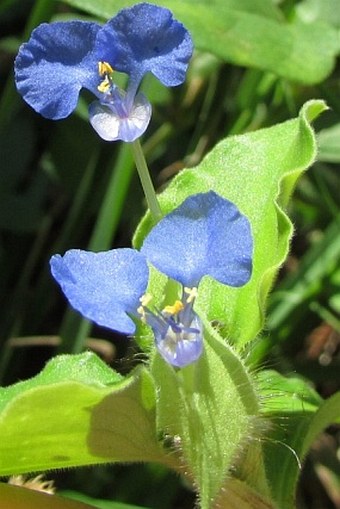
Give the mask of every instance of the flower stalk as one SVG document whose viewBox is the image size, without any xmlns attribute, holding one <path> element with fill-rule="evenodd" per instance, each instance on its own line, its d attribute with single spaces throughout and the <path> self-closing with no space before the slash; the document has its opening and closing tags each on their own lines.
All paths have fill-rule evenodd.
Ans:
<svg viewBox="0 0 340 509">
<path fill-rule="evenodd" d="M 150 175 L 146 161 L 139 139 L 138 139 L 131 143 L 136 166 L 139 176 L 144 193 L 147 201 L 148 206 L 155 222 L 158 222 L 163 216 L 156 194 Z"/>
</svg>

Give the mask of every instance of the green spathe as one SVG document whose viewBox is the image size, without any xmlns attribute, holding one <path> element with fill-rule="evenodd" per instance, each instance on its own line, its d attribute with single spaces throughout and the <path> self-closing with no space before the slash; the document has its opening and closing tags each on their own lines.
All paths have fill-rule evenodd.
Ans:
<svg viewBox="0 0 340 509">
<path fill-rule="evenodd" d="M 310 122 L 327 108 L 323 101 L 315 100 L 306 103 L 297 118 L 271 127 L 242 135 L 229 137 L 220 142 L 196 168 L 183 170 L 159 197 L 162 210 L 166 213 L 178 206 L 188 195 L 213 190 L 234 203 L 250 222 L 254 239 L 253 275 L 251 279 L 244 287 L 236 289 L 220 285 L 207 277 L 202 281 L 196 307 L 211 320 L 218 321 L 221 335 L 227 338 L 240 348 L 254 339 L 263 327 L 265 305 L 267 296 L 279 268 L 287 256 L 294 227 L 284 211 L 298 178 L 314 162 L 316 155 L 316 141 Z M 139 225 L 135 238 L 135 244 L 139 246 L 153 224 L 148 213 Z"/>
<path fill-rule="evenodd" d="M 159 357 L 155 357 L 151 369 L 156 385 L 159 389 L 158 414 L 157 425 L 164 435 L 173 440 L 173 451 L 180 451 L 187 476 L 197 488 L 201 509 L 211 508 L 211 503 L 218 495 L 231 467 L 247 442 L 259 412 L 259 406 L 252 382 L 241 360 L 233 350 L 222 342 L 214 329 L 207 322 L 204 333 L 205 343 L 205 352 L 198 362 L 185 368 L 177 373 Z M 257 482 L 263 482 L 262 472 L 258 472 Z"/>
</svg>

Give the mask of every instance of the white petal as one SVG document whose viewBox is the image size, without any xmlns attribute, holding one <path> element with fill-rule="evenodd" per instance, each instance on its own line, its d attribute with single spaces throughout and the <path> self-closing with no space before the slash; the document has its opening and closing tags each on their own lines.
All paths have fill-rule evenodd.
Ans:
<svg viewBox="0 0 340 509">
<path fill-rule="evenodd" d="M 114 141 L 119 139 L 119 131 L 121 119 L 108 106 L 104 106 L 98 101 L 96 101 L 91 104 L 89 109 L 90 121 L 91 124 L 100 137 L 106 141 Z"/>
<path fill-rule="evenodd" d="M 97 101 L 91 104 L 89 109 L 90 123 L 100 137 L 106 141 L 112 141 L 121 140 L 127 142 L 132 142 L 141 136 L 145 131 L 150 121 L 152 108 L 150 104 L 143 94 L 137 94 L 133 105 L 130 111 L 129 115 L 123 117 L 118 114 L 114 104 L 104 105 Z M 121 110 L 125 108 L 118 108 Z"/>
</svg>

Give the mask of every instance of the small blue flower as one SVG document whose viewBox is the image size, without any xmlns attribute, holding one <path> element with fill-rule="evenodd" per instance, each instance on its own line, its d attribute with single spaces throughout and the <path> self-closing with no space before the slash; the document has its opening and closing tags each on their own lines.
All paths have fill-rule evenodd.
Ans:
<svg viewBox="0 0 340 509">
<path fill-rule="evenodd" d="M 210 276 L 222 283 L 236 287 L 244 285 L 250 279 L 252 268 L 252 237 L 249 223 L 246 217 L 242 215 L 234 204 L 211 191 L 189 197 L 176 209 L 161 220 L 153 229 L 146 238 L 140 252 L 133 249 L 120 249 L 97 253 L 75 250 L 68 251 L 64 256 L 54 255 L 50 261 L 52 273 L 73 307 L 86 317 L 101 325 L 126 334 L 134 334 L 136 319 L 146 322 L 153 330 L 157 349 L 167 362 L 177 367 L 183 367 L 195 361 L 200 357 L 203 347 L 203 327 L 200 319 L 194 310 L 194 303 L 199 290 L 199 283 L 204 276 Z M 152 296 L 146 293 L 149 274 L 148 263 L 152 264 L 161 272 L 178 283 L 178 295 L 170 302 L 164 302 L 161 310 L 152 305 Z"/>
<path fill-rule="evenodd" d="M 89 110 L 91 124 L 100 136 L 107 141 L 121 140 L 129 142 L 133 141 L 143 134 L 149 123 L 151 115 L 151 106 L 145 97 L 137 91 L 145 73 L 152 72 L 165 86 L 177 86 L 185 80 L 185 74 L 192 51 L 192 42 L 189 34 L 182 24 L 175 20 L 168 9 L 142 2 L 130 8 L 123 9 L 103 26 L 96 23 L 80 21 L 60 22 L 39 25 L 32 33 L 30 40 L 21 46 L 15 62 L 15 76 L 17 88 L 27 103 L 46 118 L 57 120 L 69 116 L 76 107 L 81 88 L 89 89 L 97 98 Z M 121 90 L 114 84 L 114 70 L 129 74 L 129 80 L 126 92 Z"/>
</svg>

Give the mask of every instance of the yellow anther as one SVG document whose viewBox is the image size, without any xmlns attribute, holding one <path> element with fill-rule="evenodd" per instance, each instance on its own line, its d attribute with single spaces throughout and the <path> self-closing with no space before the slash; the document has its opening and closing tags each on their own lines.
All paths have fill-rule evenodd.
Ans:
<svg viewBox="0 0 340 509">
<path fill-rule="evenodd" d="M 186 300 L 186 303 L 190 304 L 196 298 L 198 294 L 198 291 L 196 287 L 191 288 L 185 287 L 184 286 L 184 291 L 188 296 Z"/>
<path fill-rule="evenodd" d="M 109 90 L 111 85 L 109 80 L 107 76 L 105 78 L 100 84 L 97 88 L 99 92 L 103 93 L 107 93 Z"/>
<path fill-rule="evenodd" d="M 141 303 L 141 306 L 145 307 L 148 306 L 152 299 L 152 295 L 148 293 L 146 293 L 139 299 Z"/>
<path fill-rule="evenodd" d="M 183 303 L 179 300 L 176 300 L 174 304 L 173 305 L 169 305 L 164 308 L 163 311 L 164 312 L 171 315 L 174 315 L 180 312 L 184 307 Z"/>
<path fill-rule="evenodd" d="M 112 74 L 114 72 L 110 64 L 106 62 L 102 61 L 99 61 L 98 64 L 98 72 L 100 76 L 104 76 Z"/>
<path fill-rule="evenodd" d="M 98 64 L 98 72 L 101 77 L 104 77 L 104 79 L 99 85 L 97 88 L 99 92 L 104 93 L 105 93 L 109 92 L 111 85 L 111 75 L 114 71 L 109 63 L 103 61 L 99 61 Z"/>
<path fill-rule="evenodd" d="M 145 294 L 138 300 L 142 303 L 140 304 L 142 305 L 137 308 L 137 312 L 140 314 L 142 322 L 146 322 L 146 316 L 145 307 L 148 306 L 148 305 L 152 299 L 152 295 L 150 294 Z"/>
<path fill-rule="evenodd" d="M 141 316 L 141 320 L 144 322 L 146 322 L 146 315 L 145 310 L 143 306 L 139 306 L 137 309 L 138 314 Z"/>
</svg>

